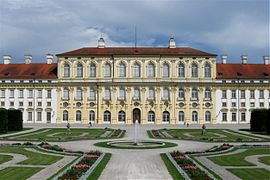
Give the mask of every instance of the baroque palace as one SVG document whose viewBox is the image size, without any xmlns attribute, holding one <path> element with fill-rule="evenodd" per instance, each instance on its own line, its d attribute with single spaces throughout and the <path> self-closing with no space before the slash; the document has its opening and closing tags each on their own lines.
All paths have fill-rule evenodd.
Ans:
<svg viewBox="0 0 270 180">
<path fill-rule="evenodd" d="M 270 108 L 270 73 L 269 56 L 263 56 L 263 64 L 248 64 L 246 55 L 241 56 L 241 64 L 228 64 L 226 55 L 221 55 L 222 63 L 215 62 L 217 55 L 186 47 L 177 47 L 174 38 L 169 39 L 169 47 L 105 47 L 105 39 L 99 38 L 97 47 L 87 47 L 63 53 L 57 55 L 57 63 L 53 63 L 53 55 L 47 54 L 47 63 L 32 63 L 32 55 L 25 55 L 25 64 L 12 64 L 11 56 L 3 55 L 4 64 L 0 64 L 0 107 L 20 109 L 23 113 L 24 123 L 81 123 L 86 124 L 90 122 L 100 124 L 110 123 L 115 124 L 133 124 L 136 119 L 142 124 L 165 124 L 222 123 L 226 124 L 233 123 L 249 123 L 251 111 L 256 108 Z"/>
</svg>

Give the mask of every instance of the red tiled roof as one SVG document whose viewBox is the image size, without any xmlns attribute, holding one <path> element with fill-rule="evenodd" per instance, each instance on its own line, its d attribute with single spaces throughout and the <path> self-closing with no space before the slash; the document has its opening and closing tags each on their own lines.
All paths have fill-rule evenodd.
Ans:
<svg viewBox="0 0 270 180">
<path fill-rule="evenodd" d="M 270 79 L 270 65 L 260 64 L 217 64 L 217 79 L 239 79 L 237 78 L 244 79 Z"/>
<path fill-rule="evenodd" d="M 50 64 L 42 63 L 35 63 L 33 64 L 0 64 L 0 79 L 57 79 L 57 63 Z"/>
<path fill-rule="evenodd" d="M 212 54 L 195 49 L 187 47 L 175 48 L 164 48 L 140 47 L 136 48 L 130 47 L 116 47 L 102 48 L 87 47 L 83 48 L 67 52 L 59 54 L 56 55 L 59 56 L 83 56 L 100 55 L 98 56 L 105 55 L 170 55 L 189 56 L 217 56 L 214 54 Z"/>
</svg>

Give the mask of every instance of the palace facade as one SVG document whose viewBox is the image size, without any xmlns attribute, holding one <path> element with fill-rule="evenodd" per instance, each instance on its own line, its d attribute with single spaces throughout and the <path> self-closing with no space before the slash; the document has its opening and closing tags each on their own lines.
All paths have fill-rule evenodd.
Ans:
<svg viewBox="0 0 270 180">
<path fill-rule="evenodd" d="M 263 64 L 248 64 L 246 55 L 241 56 L 242 63 L 236 64 L 228 64 L 226 55 L 221 55 L 222 63 L 217 63 L 216 59 L 217 55 L 186 47 L 177 47 L 174 38 L 170 39 L 168 47 L 105 47 L 105 40 L 100 37 L 97 47 L 87 47 L 63 53 L 57 55 L 57 63 L 53 63 L 53 55 L 47 54 L 47 63 L 32 63 L 32 56 L 25 56 L 25 64 L 12 64 L 11 56 L 4 56 L 4 64 L 0 64 L 0 107 L 22 109 L 24 122 L 28 123 L 79 123 L 88 124 L 89 122 L 101 124 L 133 124 L 136 119 L 142 124 L 156 124 L 213 123 L 249 123 L 251 111 L 256 108 L 270 108 L 270 73 L 269 56 L 263 56 Z"/>
</svg>

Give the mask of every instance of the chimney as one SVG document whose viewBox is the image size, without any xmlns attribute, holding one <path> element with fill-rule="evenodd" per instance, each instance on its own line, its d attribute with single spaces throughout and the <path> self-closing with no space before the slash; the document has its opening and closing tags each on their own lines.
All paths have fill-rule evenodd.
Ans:
<svg viewBox="0 0 270 180">
<path fill-rule="evenodd" d="M 174 38 L 170 38 L 169 43 L 169 48 L 176 48 L 176 42 Z"/>
<path fill-rule="evenodd" d="M 3 60 L 4 64 L 10 64 L 11 62 L 11 56 L 9 55 L 3 55 Z"/>
<path fill-rule="evenodd" d="M 53 55 L 52 54 L 48 54 L 46 55 L 47 63 L 48 64 L 52 64 L 53 60 Z"/>
<path fill-rule="evenodd" d="M 267 65 L 269 64 L 269 56 L 263 56 L 264 64 Z"/>
<path fill-rule="evenodd" d="M 23 56 L 25 57 L 25 64 L 31 64 L 32 62 L 32 55 L 27 55 Z"/>
<path fill-rule="evenodd" d="M 221 54 L 221 60 L 222 64 L 226 64 L 227 62 L 227 55 L 223 54 L 222 56 Z"/>
<path fill-rule="evenodd" d="M 247 64 L 247 55 L 243 55 L 241 56 L 242 62 L 242 64 Z"/>
<path fill-rule="evenodd" d="M 105 48 L 105 39 L 104 41 L 103 37 L 99 37 L 101 38 L 98 40 L 98 48 Z"/>
</svg>

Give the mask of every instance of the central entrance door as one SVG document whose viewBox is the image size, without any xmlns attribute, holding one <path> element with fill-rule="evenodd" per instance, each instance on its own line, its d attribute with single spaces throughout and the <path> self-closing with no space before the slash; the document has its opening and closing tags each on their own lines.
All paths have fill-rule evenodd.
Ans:
<svg viewBox="0 0 270 180">
<path fill-rule="evenodd" d="M 140 122 L 141 124 L 141 114 L 140 109 L 137 108 L 133 110 L 133 122 L 134 124 L 137 119 L 139 124 Z"/>
</svg>

